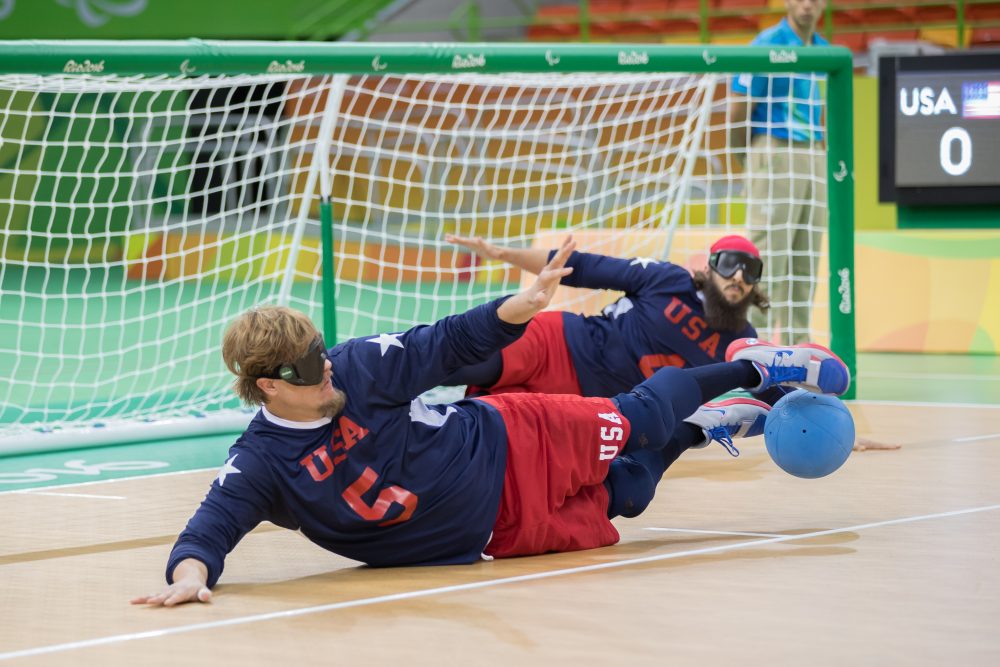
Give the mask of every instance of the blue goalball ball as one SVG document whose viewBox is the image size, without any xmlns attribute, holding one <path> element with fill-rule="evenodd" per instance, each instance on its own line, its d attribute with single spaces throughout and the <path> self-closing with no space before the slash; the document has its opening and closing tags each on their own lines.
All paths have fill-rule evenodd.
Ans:
<svg viewBox="0 0 1000 667">
<path fill-rule="evenodd" d="M 833 396 L 812 393 L 800 389 L 785 395 L 773 406 L 766 419 L 764 433 L 766 449 L 774 462 L 785 471 L 800 478 L 819 478 L 830 474 L 842 466 L 852 451 L 855 437 L 855 427 L 853 417 L 841 400 Z"/>
</svg>

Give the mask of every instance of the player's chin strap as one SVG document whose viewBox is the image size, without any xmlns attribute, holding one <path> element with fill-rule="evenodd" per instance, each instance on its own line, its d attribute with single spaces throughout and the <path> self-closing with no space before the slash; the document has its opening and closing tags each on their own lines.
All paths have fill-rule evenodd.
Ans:
<svg viewBox="0 0 1000 667">
<path fill-rule="evenodd" d="M 731 436 L 727 427 L 721 425 L 710 429 L 703 429 L 709 441 L 713 440 L 720 443 L 732 457 L 737 457 L 741 454 L 734 444 Z"/>
</svg>

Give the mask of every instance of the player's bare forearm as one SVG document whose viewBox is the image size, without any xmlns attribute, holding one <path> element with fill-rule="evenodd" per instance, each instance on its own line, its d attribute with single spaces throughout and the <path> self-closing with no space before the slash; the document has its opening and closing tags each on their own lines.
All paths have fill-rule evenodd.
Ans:
<svg viewBox="0 0 1000 667">
<path fill-rule="evenodd" d="M 562 278 L 572 273 L 572 268 L 564 266 L 566 262 L 575 249 L 575 243 L 569 235 L 548 263 L 538 272 L 538 277 L 531 286 L 507 300 L 497 309 L 497 314 L 500 319 L 511 324 L 521 324 L 527 322 L 536 314 L 548 306 Z"/>
<path fill-rule="evenodd" d="M 515 248 L 493 244 L 486 241 L 480 237 L 463 237 L 450 234 L 445 235 L 446 241 L 462 246 L 487 259 L 502 261 L 537 275 L 545 268 L 548 261 L 549 250 L 536 248 Z"/>
<path fill-rule="evenodd" d="M 208 570 L 204 563 L 196 559 L 188 558 L 181 561 L 174 569 L 172 575 L 173 583 L 168 586 L 158 593 L 133 598 L 130 604 L 145 604 L 155 606 L 170 606 L 193 601 L 207 602 L 211 600 L 212 594 L 207 586 Z"/>
</svg>

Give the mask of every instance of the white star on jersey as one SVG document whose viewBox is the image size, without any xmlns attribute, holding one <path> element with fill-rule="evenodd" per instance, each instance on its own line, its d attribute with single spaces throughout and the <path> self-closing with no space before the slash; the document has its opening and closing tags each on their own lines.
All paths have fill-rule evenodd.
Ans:
<svg viewBox="0 0 1000 667">
<path fill-rule="evenodd" d="M 658 263 L 656 259 L 645 257 L 640 258 L 636 258 L 631 261 L 629 266 L 641 264 L 643 269 L 647 268 L 650 263 Z"/>
<path fill-rule="evenodd" d="M 236 454 L 225 462 L 217 477 L 220 487 L 224 485 L 224 482 L 228 474 L 235 473 L 241 473 L 241 471 L 234 466 L 233 463 L 238 454 Z"/>
<path fill-rule="evenodd" d="M 402 335 L 401 333 L 391 334 L 387 334 L 383 333 L 376 337 L 368 340 L 366 342 L 378 344 L 380 345 L 381 356 L 384 356 L 389 347 L 393 347 L 404 348 L 404 345 L 397 338 Z"/>
</svg>

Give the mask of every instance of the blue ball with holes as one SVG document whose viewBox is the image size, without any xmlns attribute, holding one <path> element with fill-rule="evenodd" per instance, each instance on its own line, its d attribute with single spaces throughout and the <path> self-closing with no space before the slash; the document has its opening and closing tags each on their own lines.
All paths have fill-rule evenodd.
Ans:
<svg viewBox="0 0 1000 667">
<path fill-rule="evenodd" d="M 813 393 L 799 389 L 786 395 L 776 402 L 766 418 L 764 434 L 766 448 L 773 461 L 783 470 L 794 476 L 802 478 L 820 478 L 833 473 L 845 463 L 853 448 L 855 437 L 855 425 L 852 415 L 841 400 L 833 396 Z"/>
</svg>

